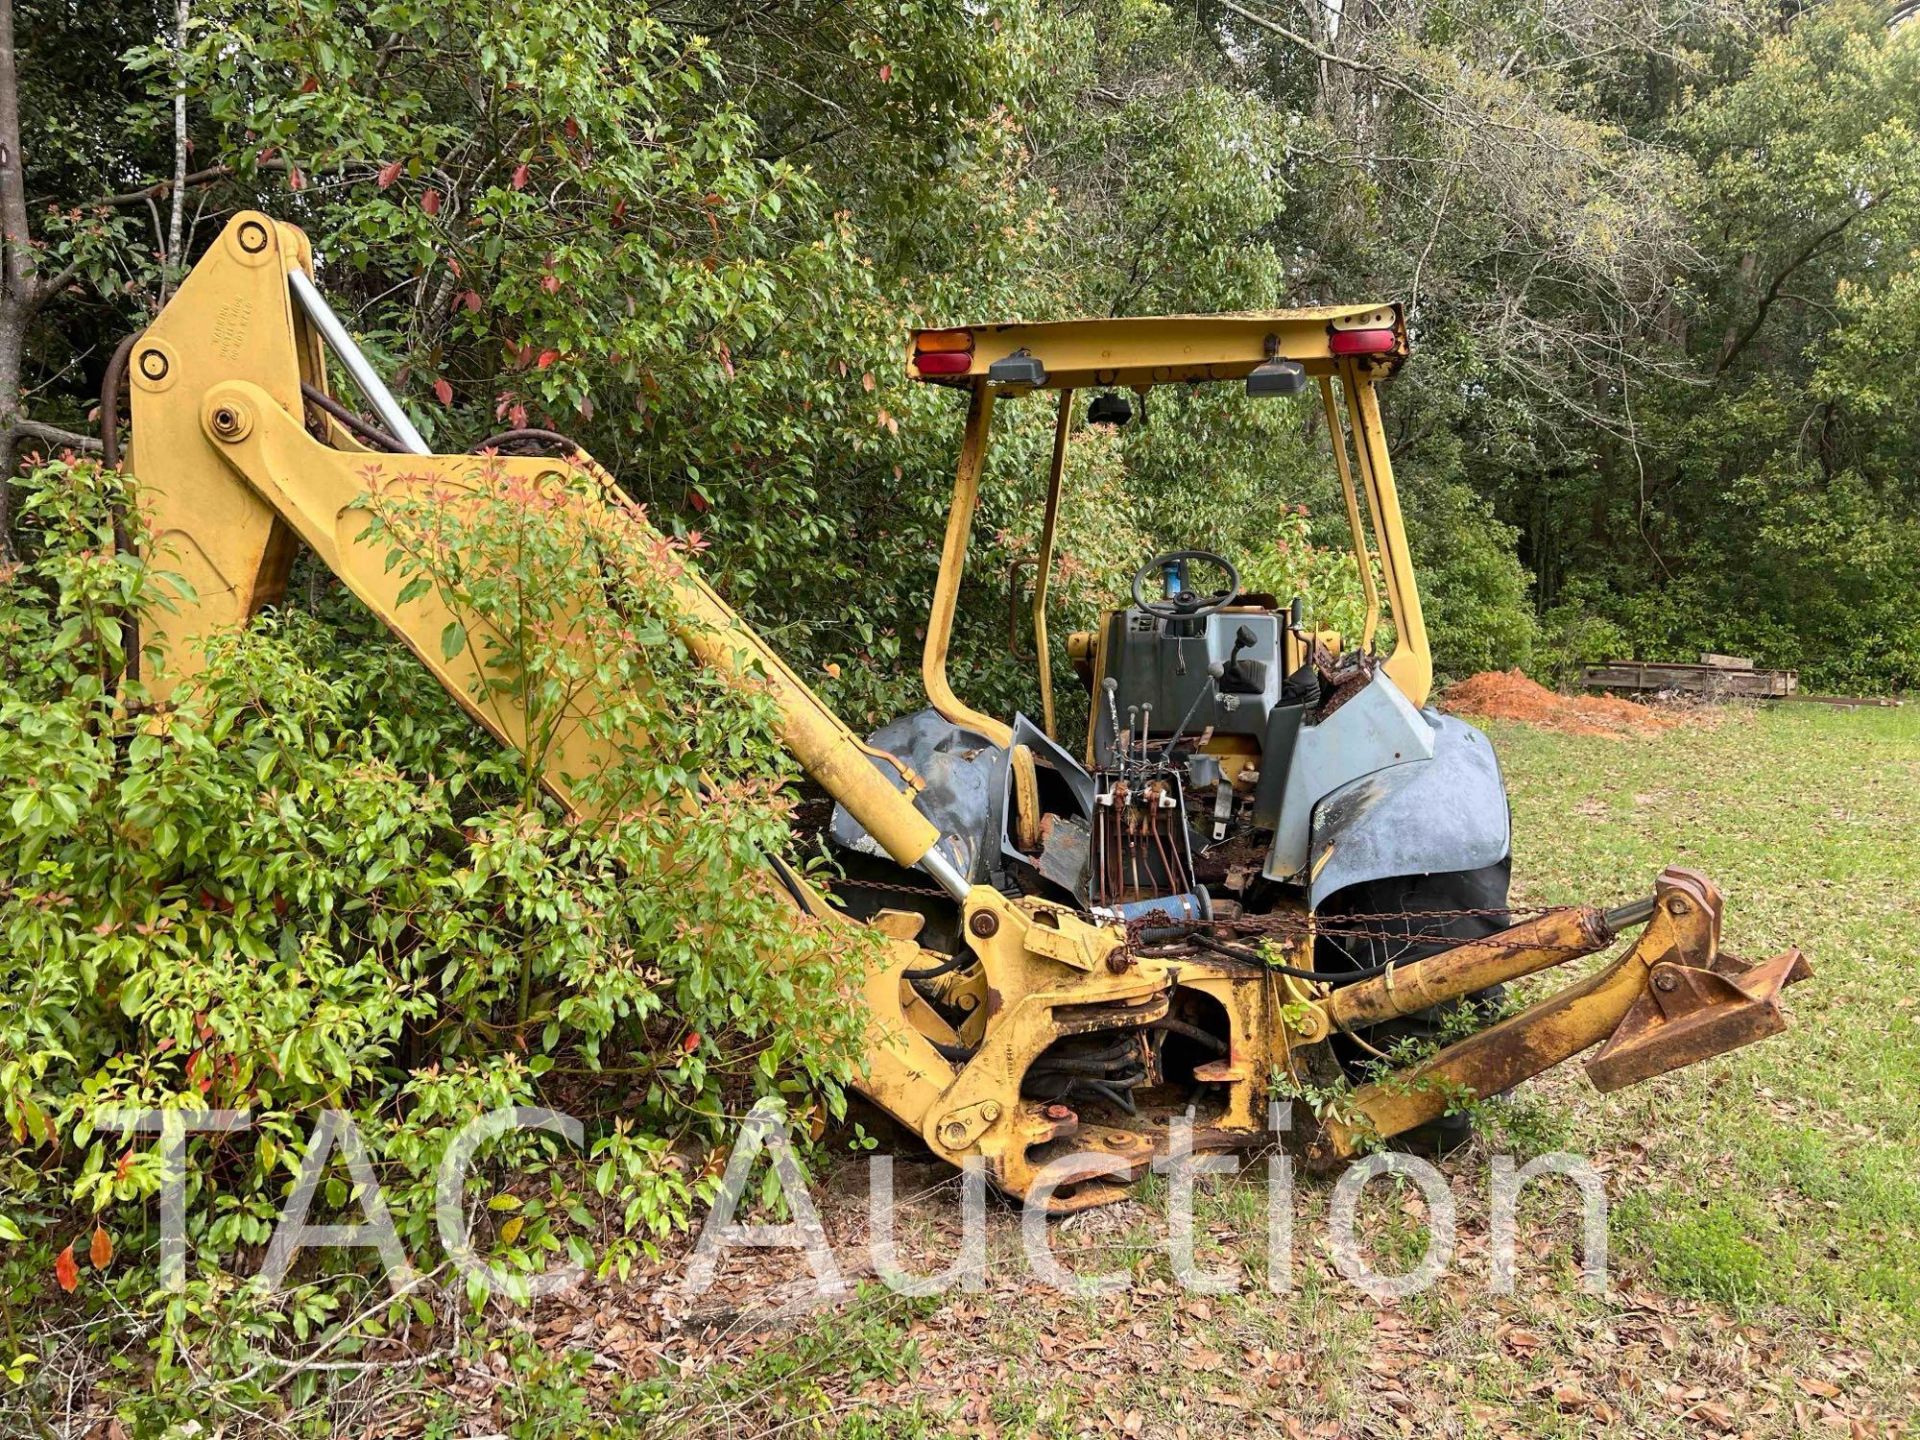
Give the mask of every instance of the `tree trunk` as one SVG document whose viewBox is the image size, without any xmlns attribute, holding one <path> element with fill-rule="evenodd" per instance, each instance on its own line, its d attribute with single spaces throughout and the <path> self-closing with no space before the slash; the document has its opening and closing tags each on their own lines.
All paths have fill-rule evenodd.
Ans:
<svg viewBox="0 0 1920 1440">
<path fill-rule="evenodd" d="M 20 415 L 20 378 L 25 326 L 16 319 L 16 306 L 9 295 L 0 299 L 0 468 L 0 520 L 0 566 L 11 564 L 16 558 L 11 532 L 11 486 Z M 4 8 L 8 0 L 0 0 L 0 8 Z"/>
<path fill-rule="evenodd" d="M 21 367 L 26 330 L 37 302 L 37 267 L 30 243 L 25 192 L 12 0 L 0 0 L 0 564 L 15 558 L 11 530 L 11 484 L 21 416 Z"/>
<path fill-rule="evenodd" d="M 173 101 L 174 147 L 174 177 L 171 197 L 171 212 L 162 269 L 161 300 L 163 305 L 181 276 L 184 251 L 184 214 L 187 196 L 188 157 L 186 52 L 188 39 L 189 0 L 177 0 L 174 62 L 176 73 Z"/>
<path fill-rule="evenodd" d="M 21 382 L 28 331 L 41 307 L 73 279 L 75 268 L 44 274 L 29 228 L 21 134 L 18 73 L 12 0 L 0 0 L 0 564 L 11 562 L 17 556 L 12 542 L 10 486 L 14 472 L 16 447 L 24 440 L 40 441 L 51 451 L 59 447 L 96 453 L 101 445 L 93 438 L 30 419 L 25 412 Z"/>
</svg>

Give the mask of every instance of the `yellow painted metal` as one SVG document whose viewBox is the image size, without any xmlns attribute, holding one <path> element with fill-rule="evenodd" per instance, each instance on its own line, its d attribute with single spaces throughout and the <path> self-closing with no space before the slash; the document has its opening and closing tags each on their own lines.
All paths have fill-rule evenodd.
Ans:
<svg viewBox="0 0 1920 1440">
<path fill-rule="evenodd" d="M 1350 529 L 1353 552 L 1365 601 L 1365 617 L 1359 649 L 1362 654 L 1371 654 L 1380 616 L 1380 605 L 1370 553 L 1360 513 L 1358 500 L 1349 464 L 1346 432 L 1337 410 L 1331 378 L 1323 375 L 1318 381 L 1327 427 L 1329 445 L 1334 458 Z"/>
<path fill-rule="evenodd" d="M 1040 359 L 1047 371 L 1044 389 L 1071 389 L 1110 385 L 1128 387 L 1180 382 L 1243 379 L 1253 368 L 1276 356 L 1301 362 L 1311 375 L 1331 374 L 1338 363 L 1330 348 L 1331 330 L 1362 328 L 1368 321 L 1393 332 L 1392 350 L 1375 361 L 1384 374 L 1397 367 L 1408 351 L 1403 319 L 1398 305 L 1345 305 L 1270 312 L 975 325 L 971 368 L 956 376 L 921 376 L 909 353 L 909 374 L 936 383 L 967 386 L 983 383 L 992 363 L 1023 350 Z"/>
<path fill-rule="evenodd" d="M 1798 951 L 1789 951 L 1763 967 L 1751 967 L 1720 952 L 1721 896 L 1711 882 L 1695 872 L 1671 867 L 1656 880 L 1655 901 L 1645 926 L 1620 956 L 1597 972 L 1415 1064 L 1350 1092 L 1320 1138 L 1322 1150 L 1337 1157 L 1437 1118 L 1464 1101 L 1499 1093 L 1623 1032 L 1623 1024 L 1657 992 L 1686 991 L 1688 979 L 1710 982 L 1727 974 L 1766 978 L 1769 988 L 1756 997 L 1731 986 L 1700 1004 L 1691 1027 L 1678 1027 L 1671 1039 L 1633 1037 L 1625 1043 L 1660 1053 L 1640 1056 L 1645 1075 L 1689 1064 L 1778 1032 L 1784 1025 L 1777 1003 L 1779 989 L 1810 974 Z M 1465 994 L 1465 985 L 1486 982 L 1498 973 L 1481 942 L 1416 963 L 1435 968 L 1431 994 Z M 1595 915 L 1569 911 L 1564 946 L 1575 955 L 1593 949 Z M 1533 956 L 1515 955 L 1513 964 L 1542 969 Z M 1460 968 L 1451 985 L 1439 979 L 1452 964 Z M 1322 1005 L 1332 1019 L 1336 1008 L 1331 999 Z"/>
<path fill-rule="evenodd" d="M 1288 1049 L 1308 1042 L 1290 1034 L 1275 973 L 1263 965 L 1220 958 L 1155 959 L 1125 956 L 1114 927 L 1094 926 L 1063 909 L 1035 900 L 1010 903 L 981 887 L 965 908 L 970 943 L 979 957 L 992 1016 L 975 1053 L 926 1113 L 918 1131 L 931 1149 L 955 1163 L 978 1153 L 995 1185 L 1016 1196 L 1028 1193 L 1041 1166 L 1060 1149 L 1121 1159 L 1137 1175 L 1155 1151 L 1151 1137 L 1082 1127 L 1071 1110 L 1020 1098 L 1019 1083 L 1034 1059 L 1064 1036 L 1148 1025 L 1165 1017 L 1181 991 L 1205 994 L 1220 1001 L 1228 1024 L 1228 1066 L 1213 1077 L 1222 1109 L 1213 1126 L 1251 1142 L 1263 1131 L 1268 1081 L 1275 1065 L 1286 1068 Z M 1053 1209 L 1071 1209 L 1117 1197 L 1124 1187 L 1089 1181 L 1072 1196 L 1055 1198 Z M 1312 942 L 1294 938 L 1281 952 L 1286 964 L 1307 964 Z M 995 926 L 983 937 L 975 927 L 974 916 L 997 901 Z M 1300 1025 L 1325 1025 L 1317 1009 L 1294 1006 Z"/>
<path fill-rule="evenodd" d="M 198 638 L 242 624 L 282 588 L 296 543 L 303 543 L 398 635 L 464 709 L 503 742 L 525 750 L 530 722 L 512 691 L 489 686 L 478 643 L 445 656 L 438 641 L 451 619 L 483 635 L 488 617 L 451 611 L 433 592 L 401 605 L 402 575 L 387 572 L 387 542 L 368 537 L 370 496 L 459 498 L 487 476 L 543 487 L 566 475 L 576 518 L 619 543 L 652 544 L 642 515 L 592 460 L 369 453 L 318 417 L 309 433 L 300 385 L 328 386 L 319 344 L 288 300 L 287 273 L 312 265 L 300 232 L 249 212 L 234 219 L 133 352 L 134 467 L 161 566 L 186 573 L 194 593 L 149 622 L 174 686 L 193 680 Z M 1145 1030 L 1185 1005 L 1214 1016 L 1227 1050 L 1192 1073 L 1215 1101 L 1207 1126 L 1213 1135 L 1252 1144 L 1262 1137 L 1270 1076 L 1325 1074 L 1334 1019 L 1357 1023 L 1406 1002 L 1407 989 L 1352 987 L 1344 1001 L 1255 962 L 1220 956 L 1135 954 L 1123 930 L 1046 902 L 975 885 L 960 904 L 958 933 L 975 964 L 931 983 L 944 1014 L 906 976 L 944 957 L 917 944 L 925 916 L 887 909 L 861 928 L 784 866 L 778 866 L 800 923 L 871 936 L 885 956 L 860 978 L 871 1041 L 858 1087 L 951 1162 L 978 1156 L 1001 1189 L 1025 1196 L 1049 1161 L 1077 1148 L 1084 1174 L 1049 1204 L 1074 1209 L 1124 1193 L 1107 1168 L 1137 1175 L 1155 1150 L 1148 1134 L 1083 1123 L 1070 1109 L 1021 1095 L 1028 1066 L 1064 1037 Z M 1360 1134 L 1392 1134 L 1436 1113 L 1434 1094 L 1492 1093 L 1599 1038 L 1644 991 L 1650 962 L 1709 963 L 1717 937 L 1717 895 L 1709 924 L 1665 908 L 1633 951 L 1604 974 L 1389 1081 L 1353 1092 L 1354 1126 L 1330 1126 L 1332 1146 L 1351 1150 Z M 902 865 L 914 865 L 940 838 L 867 748 L 690 567 L 672 579 L 673 626 L 704 665 L 773 697 L 780 737 L 811 775 Z M 948 716 L 1006 744 L 1007 728 L 961 705 L 946 682 L 946 654 L 991 417 L 992 396 L 976 385 L 924 661 L 930 695 Z M 1368 490 L 1404 645 L 1424 642 L 1368 373 L 1344 366 Z M 585 722 L 605 698 L 583 691 L 557 732 L 542 781 L 566 805 L 586 809 L 575 784 L 604 770 L 615 746 L 645 746 L 644 734 L 602 735 Z M 1410 966 L 1401 974 L 1423 1002 L 1535 962 L 1488 945 Z M 1635 1066 L 1665 1062 L 1678 1025 L 1633 1036 Z M 1314 941 L 1306 929 L 1274 943 L 1285 965 L 1311 967 Z M 1102 646 L 1076 635 L 1072 649 L 1099 675 Z M 1058 491 L 1067 402 L 1063 396 L 1051 489 Z"/>
<path fill-rule="evenodd" d="M 1346 1031 L 1365 1028 L 1419 1012 L 1496 985 L 1503 984 L 1599 950 L 1611 942 L 1612 934 L 1600 912 L 1588 906 L 1556 910 L 1482 940 L 1466 941 L 1439 954 L 1389 967 L 1383 975 L 1342 987 L 1327 998 L 1324 1008 L 1333 1027 Z"/>
<path fill-rule="evenodd" d="M 630 523 L 645 525 L 613 480 L 590 461 L 397 455 L 343 449 L 319 442 L 303 428 L 300 382 L 326 385 L 317 343 L 293 314 L 287 284 L 288 269 L 311 267 L 301 232 L 254 213 L 234 219 L 133 351 L 133 462 L 160 566 L 185 575 L 195 597 L 152 617 L 149 640 L 163 652 L 163 693 L 198 672 L 198 638 L 242 624 L 283 589 L 296 535 L 401 637 L 467 711 L 504 743 L 524 749 L 529 725 L 515 694 L 484 685 L 477 645 L 444 657 L 438 638 L 453 617 L 432 593 L 402 608 L 397 599 L 404 577 L 386 570 L 386 546 L 360 543 L 371 516 L 360 505 L 372 491 L 393 495 L 469 489 L 483 463 L 535 482 L 572 462 L 594 478 L 607 507 L 622 507 Z M 684 640 L 698 657 L 741 682 L 767 688 L 778 705 L 780 736 L 804 767 L 838 796 L 896 861 L 912 866 L 939 840 L 937 830 L 874 768 L 859 740 L 689 566 L 675 582 Z M 544 783 L 564 804 L 577 805 L 568 777 L 591 775 L 608 763 L 607 741 L 591 738 L 583 722 L 600 700 L 582 691 L 569 722 L 560 723 Z"/>
<path fill-rule="evenodd" d="M 452 613 L 433 592 L 400 604 L 404 576 L 386 570 L 387 542 L 368 539 L 368 497 L 431 495 L 456 503 L 482 472 L 539 486 L 562 471 L 591 478 L 595 495 L 578 517 L 644 538 L 643 521 L 610 478 L 586 456 L 552 459 L 373 453 L 319 440 L 302 425 L 301 380 L 326 388 L 317 348 L 287 301 L 286 272 L 311 263 L 298 232 L 243 213 L 198 267 L 137 350 L 157 357 L 134 383 L 135 475 L 160 539 L 159 565 L 191 573 L 199 583 L 155 636 L 171 674 L 192 681 L 196 638 L 245 623 L 283 574 L 297 539 L 395 632 L 466 711 L 504 743 L 524 748 L 530 723 L 511 692 L 487 686 L 478 643 L 444 655 L 438 639 L 451 619 L 483 635 L 485 616 Z M 1123 959 L 1124 932 L 1033 900 L 1013 901 L 988 887 L 974 887 L 963 906 L 962 936 L 980 957 L 976 973 L 956 978 L 950 993 L 969 1014 L 957 1031 L 915 995 L 903 972 L 929 965 L 913 917 L 883 916 L 873 928 L 888 957 L 863 978 L 871 1041 L 860 1088 L 953 1160 L 980 1153 L 998 1182 L 1017 1195 L 1032 1181 L 1036 1136 L 1059 1137 L 1073 1126 L 1020 1094 L 1016 1063 L 1104 1016 L 1167 1002 L 1182 966 Z M 853 735 L 691 569 L 674 582 L 676 628 L 703 663 L 774 696 L 780 736 L 805 767 L 901 864 L 912 865 L 939 837 L 874 763 Z M 561 724 L 542 781 L 564 804 L 583 809 L 573 782 L 606 766 L 611 742 L 645 745 L 645 736 L 595 737 L 584 723 Z M 854 927 L 796 875 L 787 876 L 809 924 Z M 1272 1035 L 1248 1030 L 1233 1041 L 1258 1071 Z M 934 1047 L 957 1039 L 981 1050 L 974 1062 L 956 1063 Z M 976 477 L 986 416 L 982 402 L 968 473 Z M 572 702 L 577 722 L 599 704 L 586 692 Z M 240 227 L 263 244 L 243 253 L 232 243 Z M 1236 1113 L 1258 1110 L 1248 1089 Z"/>
<path fill-rule="evenodd" d="M 1341 360 L 1339 368 L 1363 483 L 1368 493 L 1395 630 L 1395 647 L 1381 668 L 1416 708 L 1424 706 L 1432 688 L 1432 663 L 1411 556 L 1394 481 L 1372 373 L 1350 358 Z"/>
<path fill-rule="evenodd" d="M 1068 436 L 1072 415 L 1073 389 L 1063 389 L 1060 394 L 1032 603 L 1037 677 L 1041 696 L 1043 727 L 1049 738 L 1057 741 L 1046 604 L 1052 566 Z"/>
<path fill-rule="evenodd" d="M 1090 697 L 1088 723 L 1083 755 L 1083 763 L 1088 770 L 1095 768 L 1097 751 L 1096 740 L 1099 725 L 1110 723 L 1104 686 L 1109 649 L 1107 638 L 1113 619 L 1113 612 L 1102 612 L 1099 618 L 1100 629 L 1079 634 L 1086 636 L 1091 665 L 1088 683 Z"/>
<path fill-rule="evenodd" d="M 206 386 L 224 375 L 258 376 L 277 404 L 297 414 L 302 410 L 300 384 L 322 376 L 318 341 L 297 334 L 285 266 L 312 264 L 306 240 L 299 230 L 254 213 L 239 217 L 222 232 L 209 254 L 184 281 L 163 316 L 142 337 L 129 360 L 135 436 L 127 461 L 135 473 L 206 451 L 196 402 Z M 158 611 L 149 618 L 147 640 L 168 650 L 170 665 L 148 680 L 154 699 L 164 702 L 177 685 L 199 671 L 201 661 L 194 639 L 234 627 L 283 595 L 295 550 L 293 536 L 268 503 L 245 487 L 153 486 L 143 490 L 153 551 L 167 557 L 166 568 L 181 576 L 197 600 L 178 615 Z"/>
<path fill-rule="evenodd" d="M 1035 758 L 1030 746 L 1015 743 L 1008 752 L 1008 767 L 1011 778 L 1012 812 L 1007 824 L 1017 847 L 1027 854 L 1038 854 L 1042 839 L 1042 815 Z"/>
<path fill-rule="evenodd" d="M 928 623 L 923 658 L 923 679 L 932 707 L 948 720 L 971 729 L 1002 746 L 1010 743 L 1012 731 L 1006 724 L 964 704 L 953 691 L 948 676 L 949 647 L 991 427 L 994 399 L 992 391 L 983 383 L 973 387 L 952 502 Z"/>
</svg>

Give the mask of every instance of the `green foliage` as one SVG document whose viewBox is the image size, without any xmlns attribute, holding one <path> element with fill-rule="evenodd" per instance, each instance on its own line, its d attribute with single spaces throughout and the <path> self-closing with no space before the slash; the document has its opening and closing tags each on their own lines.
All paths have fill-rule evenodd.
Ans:
<svg viewBox="0 0 1920 1440">
<path fill-rule="evenodd" d="M 1435 669 L 1441 674 L 1458 676 L 1529 663 L 1537 627 L 1527 596 L 1529 577 L 1516 561 L 1513 546 L 1515 532 L 1496 518 L 1490 505 L 1463 483 L 1441 483 L 1416 486 L 1404 503 L 1422 520 L 1411 541 L 1424 613 L 1436 617 L 1430 624 Z"/>
<path fill-rule="evenodd" d="M 1345 524 L 1323 544 L 1316 541 L 1307 505 L 1296 503 L 1281 514 L 1270 546 L 1242 567 L 1243 583 L 1250 589 L 1274 595 L 1284 605 L 1297 595 L 1304 603 L 1307 627 L 1317 631 L 1331 630 L 1340 634 L 1344 645 L 1358 646 L 1363 636 L 1367 615 L 1366 595 Z M 1386 593 L 1377 553 L 1369 552 L 1375 596 Z M 1376 636 L 1375 649 L 1384 654 L 1391 646 L 1391 620 Z"/>
<path fill-rule="evenodd" d="M 144 712 L 137 685 L 116 696 L 122 608 L 147 603 L 163 582 L 107 543 L 128 482 L 89 463 L 43 465 L 26 478 L 29 555 L 0 592 L 0 624 L 12 642 L 0 695 L 0 850 L 14 858 L 0 901 L 8 1007 L 0 1026 L 0 1110 L 13 1133 L 0 1212 L 49 1287 L 51 1256 L 98 1221 L 118 1237 L 119 1262 L 100 1281 L 133 1303 L 153 1289 L 150 1204 L 163 1178 L 157 1149 L 101 1129 L 101 1109 L 249 1112 L 248 1132 L 188 1139 L 189 1286 L 165 1304 L 160 1365 L 231 1359 L 289 1329 L 300 1341 L 342 1319 L 363 1287 L 348 1252 L 323 1251 L 304 1264 L 294 1299 L 272 1302 L 241 1292 L 323 1107 L 346 1109 L 365 1138 L 403 1243 L 423 1270 L 439 1263 L 432 1210 L 434 1173 L 451 1135 L 479 1113 L 545 1103 L 587 1119 L 589 1154 L 572 1157 L 549 1135 L 511 1135 L 493 1144 L 469 1177 L 476 1199 L 493 1195 L 495 1261 L 526 1274 L 559 1255 L 624 1273 L 641 1249 L 687 1221 L 698 1193 L 692 1145 L 722 1142 L 757 1094 L 811 1094 L 837 1113 L 862 1048 L 862 1010 L 844 1001 L 867 955 L 795 919 L 764 865 L 788 840 L 764 698 L 725 690 L 677 649 L 659 618 L 664 562 L 687 548 L 662 538 L 651 555 L 633 549 L 634 516 L 577 524 L 565 482 L 545 497 L 504 482 L 495 462 L 478 461 L 473 493 L 378 507 L 376 521 L 406 564 L 484 623 L 489 684 L 514 689 L 537 719 L 525 754 L 502 753 L 407 654 L 343 601 L 322 618 L 291 611 L 210 643 L 207 668 L 168 713 Z M 569 818 L 529 780 L 555 745 L 555 695 L 590 678 L 611 701 L 594 723 L 651 737 L 608 769 L 597 824 Z M 602 561 L 607 582 L 588 598 L 559 578 Z M 574 660 L 570 671 L 554 647 L 564 604 Z M 342 1170 L 321 1191 L 330 1209 L 349 1201 Z"/>
</svg>

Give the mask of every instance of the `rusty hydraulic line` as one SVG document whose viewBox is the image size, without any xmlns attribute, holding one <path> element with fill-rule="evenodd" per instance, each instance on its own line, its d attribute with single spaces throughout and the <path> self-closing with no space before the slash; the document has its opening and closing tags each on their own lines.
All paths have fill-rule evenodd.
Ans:
<svg viewBox="0 0 1920 1440">
<path fill-rule="evenodd" d="M 121 457 L 119 441 L 124 385 L 132 350 L 141 332 L 134 332 L 123 337 L 110 357 L 102 381 L 100 396 L 101 455 L 103 465 L 109 469 L 120 469 Z M 129 682 L 140 680 L 140 650 L 137 615 L 131 609 L 121 615 L 124 677 Z M 136 554 L 125 514 L 117 506 L 113 517 L 113 538 L 116 552 L 129 555 Z"/>
<path fill-rule="evenodd" d="M 119 431 L 123 419 L 122 408 L 123 388 L 132 349 L 140 332 L 131 332 L 119 342 L 109 360 L 102 379 L 100 395 L 100 421 L 103 464 L 109 469 L 118 468 L 121 462 Z"/>
<path fill-rule="evenodd" d="M 470 453 L 479 454 L 486 450 L 507 451 L 511 446 L 528 445 L 557 449 L 561 454 L 584 453 L 584 448 L 569 436 L 550 429 L 534 427 L 517 427 L 490 435 L 471 448 Z"/>
<path fill-rule="evenodd" d="M 360 416 L 309 382 L 301 381 L 303 399 L 341 424 L 362 442 L 389 453 L 403 453 L 405 448 L 398 439 Z"/>
<path fill-rule="evenodd" d="M 1483 939 L 1466 942 L 1437 954 L 1389 967 L 1379 976 L 1337 989 L 1323 1002 L 1323 1008 L 1334 1027 L 1345 1030 L 1382 1023 L 1590 954 L 1610 944 L 1617 935 L 1603 912 L 1591 906 L 1552 911 Z"/>
</svg>

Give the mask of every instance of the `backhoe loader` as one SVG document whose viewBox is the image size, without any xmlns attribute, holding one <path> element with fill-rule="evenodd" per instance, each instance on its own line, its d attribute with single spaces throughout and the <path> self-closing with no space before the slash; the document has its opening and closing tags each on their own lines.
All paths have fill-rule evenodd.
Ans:
<svg viewBox="0 0 1920 1440">
<path fill-rule="evenodd" d="M 978 1159 L 1001 1190 L 1061 1212 L 1116 1198 L 1157 1155 L 1172 1115 L 1190 1116 L 1204 1148 L 1263 1144 L 1275 1094 L 1318 1096 L 1309 1148 L 1329 1160 L 1410 1135 L 1445 1143 L 1465 1108 L 1596 1046 L 1586 1070 L 1602 1091 L 1624 1087 L 1783 1030 L 1781 990 L 1809 973 L 1797 949 L 1751 966 L 1720 948 L 1721 895 L 1698 873 L 1668 868 L 1636 905 L 1555 907 L 1516 923 L 1507 903 L 1509 813 L 1499 768 L 1485 734 L 1428 706 L 1433 667 L 1376 395 L 1409 354 L 1399 307 L 1356 305 L 1268 313 L 964 326 L 912 334 L 908 375 L 961 396 L 966 421 L 923 657 L 929 707 L 861 739 L 690 568 L 671 579 L 674 625 L 700 663 L 772 696 L 780 740 L 835 804 L 825 835 L 839 869 L 824 889 L 777 861 L 778 881 L 807 924 L 880 936 L 886 959 L 863 979 L 872 1038 L 860 1089 L 949 1163 Z M 553 456 L 435 455 L 314 286 L 311 248 L 299 229 L 250 211 L 234 218 L 129 354 L 132 468 L 156 557 L 189 583 L 177 609 L 144 619 L 158 703 L 196 673 L 199 641 L 277 601 L 302 544 L 403 640 L 473 718 L 509 747 L 524 745 L 528 719 L 467 648 L 448 655 L 438 641 L 450 619 L 482 632 L 490 619 L 404 590 L 369 529 L 368 493 L 424 495 L 457 506 L 483 462 L 533 483 L 558 471 L 594 477 L 593 504 L 633 509 L 610 476 L 568 444 Z M 1068 436 L 1085 396 L 1094 423 L 1120 424 L 1153 386 L 1240 386 L 1248 403 L 1318 405 L 1369 605 L 1363 634 L 1344 639 L 1310 628 L 1297 603 L 1245 590 L 1231 558 L 1192 548 L 1151 557 L 1098 625 L 1065 641 L 1090 703 L 1084 736 L 1057 735 L 1047 614 Z M 996 408 L 1052 404 L 1056 433 L 1030 610 L 1041 717 L 1001 719 L 970 707 L 949 681 L 947 653 Z M 1512 1015 L 1498 1013 L 1505 984 L 1604 949 L 1631 933 L 1618 957 Z M 547 763 L 542 780 L 560 803 L 580 810 L 579 779 L 605 763 L 605 744 L 578 727 Z M 1373 654 L 1383 607 L 1393 624 L 1390 653 Z M 336 370 L 360 392 L 350 404 L 333 393 Z"/>
</svg>

